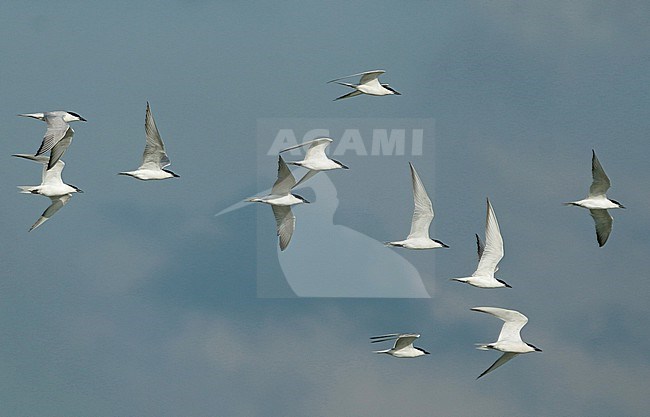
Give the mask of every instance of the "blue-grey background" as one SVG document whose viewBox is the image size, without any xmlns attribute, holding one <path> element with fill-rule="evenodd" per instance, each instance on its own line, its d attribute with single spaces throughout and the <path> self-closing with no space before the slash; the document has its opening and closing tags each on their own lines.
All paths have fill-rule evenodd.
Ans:
<svg viewBox="0 0 650 417">
<path fill-rule="evenodd" d="M 7 416 L 116 415 L 368 416 L 405 414 L 470 416 L 645 415 L 650 408 L 648 355 L 650 186 L 648 182 L 649 28 L 650 6 L 645 2 L 381 2 L 214 2 L 206 1 L 120 2 L 7 2 L 0 13 L 0 136 L 2 140 L 0 236 L 2 240 L 0 292 L 0 412 Z M 278 260 L 260 257 L 257 244 L 278 245 L 274 234 L 257 239 L 257 212 L 274 222 L 267 206 L 255 205 L 215 218 L 214 213 L 258 191 L 257 170 L 275 173 L 275 163 L 257 167 L 256 125 L 259 118 L 435 118 L 435 151 L 413 160 L 432 197 L 436 213 L 432 234 L 450 245 L 451 249 L 400 254 L 414 262 L 435 264 L 435 273 L 427 278 L 428 300 L 358 299 L 261 299 L 255 295 L 259 264 Z M 37 150 L 45 124 L 15 114 L 61 109 L 75 111 L 89 120 L 75 125 L 75 139 L 65 156 L 64 180 L 85 190 L 38 230 L 26 232 L 49 203 L 44 197 L 20 195 L 14 186 L 39 183 L 40 167 L 9 155 Z M 382 241 L 404 236 L 411 213 L 407 164 L 386 159 L 388 165 L 382 177 L 359 185 L 356 195 L 341 195 L 334 221 Z M 494 203 L 507 249 L 498 274 L 515 288 L 487 292 L 448 281 L 475 269 L 474 233 L 483 234 L 486 196 Z M 495 360 L 498 353 L 475 351 L 473 344 L 496 339 L 501 322 L 468 309 L 479 304 L 515 308 L 530 316 L 522 337 L 545 351 L 520 357 L 477 382 L 474 378 Z M 592 220 L 585 210 L 560 205 L 585 196 L 589 185 L 591 149 L 595 149 L 613 184 L 609 194 L 629 209 L 614 211 L 614 230 L 605 248 L 597 248 Z M 148 99 L 179 179 L 145 183 L 114 174 L 137 167 L 144 143 L 143 118 Z M 325 80 L 378 67 L 388 71 L 382 78 L 404 95 L 396 97 L 358 97 L 333 103 L 346 90 Z M 370 353 L 369 335 L 398 331 L 420 332 L 418 345 L 433 353 L 423 358 L 400 360 Z M 333 179 L 354 181 L 354 168 Z"/>
</svg>

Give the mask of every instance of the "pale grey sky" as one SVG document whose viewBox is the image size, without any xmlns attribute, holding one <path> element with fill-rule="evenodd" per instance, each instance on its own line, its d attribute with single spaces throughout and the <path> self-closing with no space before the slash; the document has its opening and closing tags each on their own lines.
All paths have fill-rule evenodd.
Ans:
<svg viewBox="0 0 650 417">
<path fill-rule="evenodd" d="M 647 316 L 650 186 L 648 182 L 649 6 L 644 2 L 426 2 L 368 2 L 284 3 L 187 1 L 98 3 L 100 2 L 7 2 L 0 17 L 3 163 L 0 167 L 2 245 L 0 291 L 0 400 L 3 415 L 370 416 L 398 414 L 471 416 L 644 415 L 650 409 Z M 218 217 L 213 214 L 272 185 L 278 160 L 264 154 L 258 127 L 261 120 L 294 120 L 297 130 L 305 120 L 337 120 L 335 131 L 351 119 L 435 119 L 435 133 L 424 142 L 422 155 L 382 156 L 337 155 L 351 170 L 330 173 L 338 201 L 332 225 L 381 242 L 405 236 L 412 211 L 408 160 L 413 162 L 431 195 L 436 214 L 431 232 L 451 249 L 417 252 L 391 250 L 418 270 L 431 299 L 258 298 L 258 283 L 283 282 L 270 208 L 255 204 Z M 70 109 L 89 121 L 74 124 L 75 139 L 65 155 L 64 180 L 85 190 L 38 230 L 26 232 L 48 204 L 47 198 L 19 194 L 15 186 L 39 182 L 40 168 L 9 155 L 37 151 L 45 125 L 15 114 Z M 544 351 L 519 357 L 478 381 L 474 380 L 499 354 L 474 350 L 474 343 L 493 341 L 501 323 L 468 309 L 480 305 L 514 308 L 530 317 L 522 337 Z M 493 202 L 507 250 L 498 273 L 513 289 L 484 291 L 448 281 L 472 272 L 476 265 L 474 233 L 483 234 L 486 196 Z M 589 212 L 560 204 L 583 197 L 589 188 L 591 149 L 595 150 L 613 183 L 609 195 L 629 208 L 614 212 L 614 230 L 605 247 L 598 248 Z M 145 183 L 115 174 L 137 166 L 144 144 L 144 112 L 149 101 L 178 179 Z M 344 75 L 379 68 L 401 97 L 360 97 L 334 102 L 346 89 L 325 82 Z M 432 354 L 409 361 L 371 354 L 370 335 L 404 331 L 422 333 L 418 344 Z M 309 250 L 307 211 L 320 203 L 314 190 L 304 190 L 314 203 L 296 208 L 297 224 L 292 249 Z"/>
</svg>

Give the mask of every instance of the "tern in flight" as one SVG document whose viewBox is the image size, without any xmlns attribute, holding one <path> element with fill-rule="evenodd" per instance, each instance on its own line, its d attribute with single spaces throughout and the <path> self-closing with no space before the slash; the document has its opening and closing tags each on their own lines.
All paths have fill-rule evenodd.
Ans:
<svg viewBox="0 0 650 417">
<path fill-rule="evenodd" d="M 22 114 L 18 115 L 24 117 L 29 117 L 44 121 L 48 126 L 40 147 L 34 156 L 39 156 L 51 151 L 48 162 L 47 169 L 51 169 L 57 162 L 65 152 L 72 141 L 74 130 L 69 126 L 68 122 L 79 121 L 87 121 L 76 113 L 64 111 L 51 111 L 53 112 Z"/>
<path fill-rule="evenodd" d="M 528 321 L 528 317 L 517 311 L 494 307 L 475 307 L 470 310 L 486 313 L 494 316 L 505 322 L 502 327 L 497 341 L 493 343 L 477 345 L 477 349 L 484 350 L 497 350 L 503 353 L 490 367 L 477 377 L 478 379 L 506 363 L 517 355 L 542 350 L 530 344 L 522 341 L 520 334 L 521 330 Z"/>
<path fill-rule="evenodd" d="M 434 217 L 434 213 L 431 201 L 428 196 L 423 184 L 413 165 L 409 162 L 411 172 L 414 202 L 414 209 L 410 232 L 407 239 L 400 241 L 386 242 L 386 245 L 401 247 L 409 249 L 431 249 L 443 247 L 446 248 L 450 247 L 438 240 L 429 238 L 429 227 Z"/>
<path fill-rule="evenodd" d="M 46 156 L 36 156 L 25 154 L 15 154 L 14 156 L 31 160 L 43 164 L 42 183 L 37 186 L 19 186 L 21 193 L 34 194 L 39 194 L 50 198 L 51 204 L 31 227 L 29 231 L 34 230 L 50 218 L 62 207 L 69 201 L 73 193 L 82 193 L 83 191 L 73 185 L 67 184 L 62 181 L 61 174 L 65 164 L 62 160 L 58 160 L 52 169 L 47 169 L 49 158 Z"/>
<path fill-rule="evenodd" d="M 308 146 L 305 157 L 302 161 L 292 161 L 286 162 L 289 164 L 303 167 L 309 170 L 293 187 L 296 187 L 321 171 L 337 169 L 348 169 L 348 167 L 338 161 L 328 158 L 325 152 L 325 150 L 333 140 L 330 138 L 322 137 L 284 149 L 280 153 L 295 149 L 304 146 Z"/>
<path fill-rule="evenodd" d="M 127 175 L 142 180 L 159 180 L 171 178 L 180 176 L 164 168 L 170 165 L 171 163 L 166 153 L 164 144 L 157 128 L 148 102 L 147 103 L 145 122 L 146 143 L 144 148 L 142 165 L 136 171 L 120 172 L 119 175 Z"/>
<path fill-rule="evenodd" d="M 597 240 L 600 247 L 604 246 L 611 232 L 613 220 L 607 209 L 625 208 L 622 204 L 606 197 L 606 192 L 610 187 L 611 183 L 596 155 L 594 150 L 592 150 L 592 174 L 593 180 L 589 192 L 588 197 L 582 200 L 566 203 L 563 204 L 577 206 L 589 209 L 591 215 L 594 220 L 595 224 Z"/>
<path fill-rule="evenodd" d="M 511 288 L 511 286 L 501 280 L 494 277 L 495 272 L 498 270 L 498 263 L 503 258 L 504 252 L 503 241 L 495 213 L 489 199 L 487 201 L 487 207 L 485 237 L 485 246 L 481 244 L 480 238 L 476 234 L 479 258 L 479 263 L 477 268 L 471 277 L 459 278 L 452 278 L 452 280 L 466 283 L 479 288 L 499 288 L 506 287 Z"/>
<path fill-rule="evenodd" d="M 430 353 L 421 348 L 413 346 L 413 342 L 421 336 L 418 334 L 411 334 L 407 333 L 403 334 L 390 334 L 379 336 L 370 337 L 372 343 L 385 342 L 383 341 L 395 340 L 394 346 L 390 349 L 375 351 L 373 353 L 385 353 L 400 358 L 413 358 L 428 354 Z"/>
<path fill-rule="evenodd" d="M 291 210 L 292 205 L 309 202 L 302 197 L 298 195 L 291 194 L 291 189 L 295 186 L 296 181 L 284 160 L 279 155 L 278 160 L 278 172 L 277 179 L 273 186 L 269 195 L 262 197 L 249 198 L 247 201 L 252 202 L 259 202 L 271 205 L 276 221 L 277 234 L 279 237 L 280 250 L 284 251 L 290 242 L 295 226 L 296 219 Z"/>
<path fill-rule="evenodd" d="M 338 100 L 356 96 L 362 94 L 366 94 L 375 96 L 396 95 L 402 95 L 387 84 L 381 84 L 377 78 L 386 71 L 382 70 L 374 70 L 372 71 L 368 71 L 347 76 L 328 81 L 330 83 L 334 82 L 340 85 L 346 86 L 354 89 L 354 91 L 339 97 L 334 100 Z M 359 84 L 352 84 L 338 81 L 349 78 L 355 77 L 357 76 L 361 76 Z"/>
</svg>

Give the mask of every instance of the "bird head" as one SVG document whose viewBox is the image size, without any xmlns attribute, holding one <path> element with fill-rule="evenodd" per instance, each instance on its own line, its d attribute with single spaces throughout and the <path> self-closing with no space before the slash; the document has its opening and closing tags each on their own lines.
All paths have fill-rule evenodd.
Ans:
<svg viewBox="0 0 650 417">
<path fill-rule="evenodd" d="M 303 202 L 304 203 L 310 203 L 310 202 L 306 200 L 306 199 L 299 195 L 293 194 L 293 196 L 297 198 Z"/>
<path fill-rule="evenodd" d="M 611 199 L 609 199 L 612 203 L 616 204 L 618 207 L 619 208 L 625 209 L 626 207 L 625 208 L 622 204 L 615 200 Z"/>
<path fill-rule="evenodd" d="M 512 288 L 511 286 L 504 281 L 499 279 L 496 280 L 501 283 L 507 288 Z"/>
<path fill-rule="evenodd" d="M 390 88 L 389 84 L 381 84 L 384 88 L 392 92 L 392 94 L 396 95 L 400 95 L 402 94 L 391 87 Z"/>
<path fill-rule="evenodd" d="M 86 119 L 85 119 L 78 114 L 73 112 L 66 112 L 63 116 L 63 120 L 66 122 L 81 121 L 86 121 Z"/>
<path fill-rule="evenodd" d="M 534 351 L 542 352 L 542 350 L 529 343 L 527 343 L 528 346 L 534 349 Z"/>
</svg>

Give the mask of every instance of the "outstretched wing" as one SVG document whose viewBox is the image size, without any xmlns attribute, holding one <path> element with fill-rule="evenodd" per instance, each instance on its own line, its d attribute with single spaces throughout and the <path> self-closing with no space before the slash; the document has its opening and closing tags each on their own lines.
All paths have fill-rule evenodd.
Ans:
<svg viewBox="0 0 650 417">
<path fill-rule="evenodd" d="M 321 171 L 315 170 L 310 170 L 291 188 L 295 188 L 309 179 L 320 172 Z"/>
<path fill-rule="evenodd" d="M 48 164 L 48 170 L 53 168 L 56 165 L 71 143 L 72 142 L 73 134 L 74 133 L 70 127 L 65 136 L 58 141 L 51 150 L 50 156 Z"/>
<path fill-rule="evenodd" d="M 393 347 L 394 350 L 399 350 L 405 348 L 409 346 L 412 346 L 413 342 L 421 335 L 418 334 L 401 334 L 397 339 Z"/>
<path fill-rule="evenodd" d="M 528 317 L 517 311 L 494 307 L 475 307 L 470 310 L 483 312 L 494 316 L 505 322 L 499 334 L 498 341 L 522 341 L 520 335 L 520 331 L 528 321 Z"/>
<path fill-rule="evenodd" d="M 272 206 L 273 211 L 276 221 L 276 226 L 277 234 L 279 237 L 280 250 L 284 251 L 290 242 L 295 226 L 296 219 L 291 210 L 290 206 Z"/>
<path fill-rule="evenodd" d="M 342 77 L 328 81 L 328 83 L 330 83 L 349 78 L 358 76 L 362 76 L 360 82 L 361 84 L 365 83 L 364 79 L 368 80 L 375 79 L 386 71 L 382 70 L 371 70 L 373 71 L 368 71 L 354 74 Z"/>
<path fill-rule="evenodd" d="M 146 143 L 143 154 L 143 162 L 141 168 L 145 168 L 148 166 L 155 169 L 162 169 L 171 164 L 171 163 L 166 153 L 164 145 L 151 112 L 149 103 L 147 103 L 145 122 Z"/>
<path fill-rule="evenodd" d="M 606 191 L 610 188 L 611 183 L 596 155 L 594 150 L 592 150 L 592 173 L 593 181 L 590 187 L 589 194 L 590 197 L 601 196 L 605 195 Z"/>
<path fill-rule="evenodd" d="M 71 137 L 74 133 L 73 129 L 60 116 L 46 115 L 43 119 L 47 124 L 47 129 L 36 155 L 41 155 L 53 149 L 55 145 L 65 137 L 70 136 Z"/>
<path fill-rule="evenodd" d="M 503 258 L 504 252 L 503 241 L 495 213 L 489 199 L 487 201 L 486 226 L 486 238 L 485 245 L 481 254 L 478 266 L 474 276 L 493 276 L 497 268 L 499 261 Z"/>
<path fill-rule="evenodd" d="M 361 91 L 355 90 L 354 91 L 338 97 L 333 100 L 335 101 L 340 100 L 342 99 L 354 97 L 359 95 L 363 93 L 359 92 Z"/>
<path fill-rule="evenodd" d="M 271 194 L 276 195 L 285 195 L 289 194 L 293 186 L 296 184 L 295 179 L 284 160 L 280 155 L 278 158 L 278 172 L 277 179 L 272 188 Z"/>
<path fill-rule="evenodd" d="M 325 149 L 327 148 L 332 141 L 332 139 L 328 138 L 321 138 L 313 141 L 307 150 L 304 160 L 309 160 L 318 160 L 316 159 L 324 160 L 328 159 L 325 153 Z"/>
<path fill-rule="evenodd" d="M 429 227 L 434 215 L 432 204 L 421 180 L 415 169 L 411 163 L 409 163 L 411 172 L 414 202 L 414 211 L 412 219 L 411 228 L 410 232 L 407 238 L 429 238 Z"/>
<path fill-rule="evenodd" d="M 590 209 L 590 213 L 595 223 L 596 234 L 598 243 L 600 247 L 604 246 L 612 230 L 613 218 L 606 209 Z"/>
<path fill-rule="evenodd" d="M 29 230 L 30 232 L 38 227 L 54 215 L 58 211 L 68 202 L 71 197 L 71 194 L 67 194 L 57 197 L 51 197 L 52 204 L 45 210 L 37 221 L 31 226 Z"/>
<path fill-rule="evenodd" d="M 517 353 L 507 352 L 505 352 L 486 370 L 476 378 L 478 379 L 496 369 L 504 364 L 517 355 Z"/>
<path fill-rule="evenodd" d="M 302 147 L 308 146 L 305 159 L 313 158 L 315 154 L 316 155 L 325 155 L 325 149 L 333 140 L 330 138 L 322 137 L 298 144 L 284 149 L 279 152 L 281 153 Z"/>
<path fill-rule="evenodd" d="M 394 333 L 392 334 L 388 334 L 370 337 L 371 341 L 371 343 L 374 343 L 381 342 L 389 340 L 393 340 L 400 336 L 400 334 L 398 333 Z"/>
<path fill-rule="evenodd" d="M 364 72 L 360 80 L 360 84 L 366 84 L 375 83 L 379 84 L 378 80 L 377 80 L 379 76 L 386 72 L 383 70 L 377 70 L 373 71 Z"/>
</svg>

